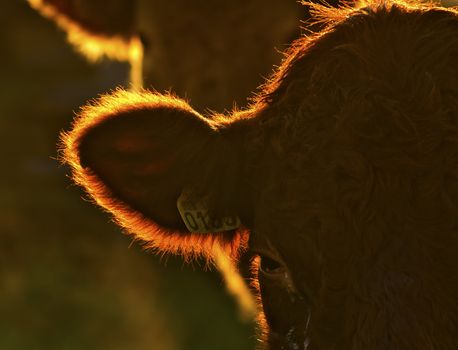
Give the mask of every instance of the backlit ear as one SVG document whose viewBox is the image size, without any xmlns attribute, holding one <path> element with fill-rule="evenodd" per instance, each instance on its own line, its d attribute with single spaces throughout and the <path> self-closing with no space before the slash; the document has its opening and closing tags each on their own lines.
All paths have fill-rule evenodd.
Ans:
<svg viewBox="0 0 458 350">
<path fill-rule="evenodd" d="M 173 97 L 147 92 L 136 93 L 119 91 L 111 95 L 104 96 L 94 103 L 83 108 L 74 122 L 73 129 L 62 136 L 64 160 L 72 166 L 74 180 L 85 188 L 96 202 L 111 213 L 119 224 L 147 243 L 147 247 L 184 254 L 209 252 L 214 242 L 218 241 L 231 250 L 240 243 L 241 236 L 235 232 L 190 233 L 177 208 L 177 200 L 183 193 L 190 195 L 191 202 L 208 204 L 211 219 L 222 219 L 236 216 L 236 182 L 238 165 L 237 154 L 221 133 L 218 123 L 203 117 L 193 110 L 183 101 Z"/>
<path fill-rule="evenodd" d="M 112 0 L 108 2 L 104 0 L 27 0 L 32 7 L 45 17 L 51 20 L 67 33 L 68 40 L 76 49 L 90 60 L 94 61 L 104 56 L 122 61 L 130 61 L 135 50 L 138 50 L 138 39 L 133 35 L 134 21 L 134 1 L 128 0 Z"/>
</svg>

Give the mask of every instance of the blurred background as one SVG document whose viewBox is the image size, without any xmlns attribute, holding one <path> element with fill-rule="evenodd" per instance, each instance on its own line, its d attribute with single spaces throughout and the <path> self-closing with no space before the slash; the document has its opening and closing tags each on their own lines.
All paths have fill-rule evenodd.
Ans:
<svg viewBox="0 0 458 350">
<path fill-rule="evenodd" d="M 178 258 L 161 259 L 144 251 L 113 224 L 108 216 L 88 202 L 81 200 L 83 193 L 68 180 L 68 169 L 55 161 L 58 132 L 69 127 L 75 111 L 88 100 L 119 85 L 127 85 L 129 67 L 125 64 L 104 61 L 90 65 L 67 44 L 64 33 L 58 30 L 54 24 L 40 16 L 24 1 L 2 1 L 0 13 L 0 77 L 0 160 L 0 349 L 10 350 L 61 349 L 114 349 L 207 350 L 252 349 L 255 342 L 251 325 L 240 322 L 236 304 L 226 291 L 221 277 L 215 272 L 205 272 L 197 265 L 187 266 Z"/>
</svg>

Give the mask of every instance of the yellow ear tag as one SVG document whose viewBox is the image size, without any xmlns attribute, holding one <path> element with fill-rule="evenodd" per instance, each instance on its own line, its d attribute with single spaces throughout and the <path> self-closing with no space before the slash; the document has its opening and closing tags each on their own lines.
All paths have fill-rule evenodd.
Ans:
<svg viewBox="0 0 458 350">
<path fill-rule="evenodd" d="M 207 206 L 201 201 L 192 201 L 189 195 L 184 190 L 177 201 L 177 207 L 183 221 L 190 232 L 197 233 L 211 233 L 222 232 L 236 229 L 241 225 L 240 220 L 237 216 L 233 216 L 220 218 L 209 218 Z"/>
</svg>

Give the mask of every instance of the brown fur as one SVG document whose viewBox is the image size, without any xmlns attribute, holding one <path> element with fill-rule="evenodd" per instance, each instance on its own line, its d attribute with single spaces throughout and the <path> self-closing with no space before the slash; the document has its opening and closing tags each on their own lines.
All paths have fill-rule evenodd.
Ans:
<svg viewBox="0 0 458 350">
<path fill-rule="evenodd" d="M 158 207 L 147 210 L 148 202 L 169 195 L 168 191 L 174 182 L 187 181 L 195 182 L 197 177 L 204 177 L 204 182 L 209 182 L 207 174 L 196 169 L 195 174 L 186 175 L 185 179 L 179 176 L 183 172 L 171 166 L 168 170 L 169 157 L 175 162 L 185 163 L 186 173 L 195 161 L 186 149 L 179 150 L 179 146 L 176 142 L 181 139 L 187 147 L 186 137 L 194 127 L 210 131 L 217 128 L 217 122 L 207 120 L 191 109 L 185 102 L 174 97 L 145 92 L 132 93 L 120 90 L 113 94 L 104 96 L 95 103 L 85 106 L 75 121 L 72 132 L 62 135 L 63 158 L 72 168 L 75 182 L 85 187 L 87 191 L 96 202 L 114 215 L 118 224 L 136 235 L 148 249 L 179 254 L 191 259 L 194 255 L 211 254 L 214 242 L 220 242 L 230 256 L 235 256 L 237 252 L 246 242 L 243 232 L 230 235 L 231 241 L 225 238 L 228 234 L 213 235 L 203 234 L 194 235 L 183 241 L 181 232 L 186 231 L 184 224 L 174 211 L 173 215 L 162 210 L 164 203 L 158 203 Z M 167 134 L 167 140 L 160 140 L 160 135 L 154 134 L 156 143 L 139 142 L 142 132 L 146 128 L 134 117 L 141 118 L 145 111 L 157 109 L 174 111 L 180 114 L 190 113 L 195 120 L 188 117 L 182 122 L 184 127 L 180 128 L 178 123 L 172 124 L 174 138 Z M 118 129 L 107 131 L 103 128 L 112 118 L 122 119 L 125 114 L 141 127 L 123 136 L 118 140 Z M 150 177 L 166 171 L 165 176 L 169 187 L 165 187 L 162 183 L 152 189 L 156 195 L 152 198 L 144 197 Z M 138 154 L 149 152 L 148 147 L 155 151 L 157 146 L 162 158 L 148 159 L 133 158 Z M 161 143 L 174 142 L 174 151 L 163 160 L 164 150 L 171 147 Z M 182 190 L 173 192 L 173 200 L 171 205 L 175 211 L 176 201 Z M 92 161 L 98 162 L 97 157 L 105 160 L 100 164 L 93 170 Z M 200 140 L 201 147 L 205 147 L 206 143 L 212 142 L 203 136 Z M 222 152 L 222 148 L 214 148 L 215 156 Z M 156 165 L 159 161 L 161 167 L 150 166 L 152 159 Z M 196 167 L 207 160 L 197 160 Z M 105 134 L 96 133 L 100 126 Z M 124 184 L 126 176 L 130 178 L 128 185 Z M 92 143 L 108 145 L 93 147 Z M 163 196 L 156 191 L 167 191 Z M 175 180 L 171 169 L 178 175 Z M 113 187 L 117 187 L 117 192 L 113 192 Z M 156 220 L 150 220 L 151 214 Z M 193 147 L 199 147 L 195 142 Z M 127 162 L 120 165 L 120 161 Z M 116 179 L 114 174 L 119 175 Z"/>
<path fill-rule="evenodd" d="M 261 89 L 248 110 L 235 112 L 230 116 L 216 115 L 202 117 L 184 102 L 173 97 L 144 92 L 138 94 L 116 93 L 83 110 L 70 133 L 64 136 L 65 159 L 73 166 L 75 180 L 85 187 L 99 205 L 111 212 L 119 223 L 157 249 L 187 254 L 211 254 L 213 243 L 223 243 L 230 254 L 237 255 L 239 242 L 246 242 L 246 235 L 236 232 L 205 235 L 187 233 L 173 205 L 181 191 L 190 189 L 197 199 L 205 199 L 213 217 L 237 213 L 250 231 L 249 248 L 263 259 L 274 256 L 280 261 L 288 279 L 270 279 L 266 273 L 255 275 L 255 286 L 262 300 L 266 348 L 271 349 L 401 349 L 433 349 L 450 350 L 458 348 L 458 261 L 455 256 L 458 249 L 458 13 L 454 10 L 394 1 L 377 1 L 337 10 L 315 6 L 319 20 L 327 22 L 325 30 L 295 42 L 278 71 Z"/>
<path fill-rule="evenodd" d="M 263 127 L 253 131 L 261 140 L 255 157 L 259 163 L 250 167 L 259 171 L 246 174 L 258 183 L 255 203 L 261 203 L 254 224 L 256 231 L 269 236 L 273 243 L 282 249 L 293 271 L 308 271 L 304 278 L 306 294 L 313 294 L 312 318 L 309 328 L 310 348 L 380 349 L 452 349 L 457 347 L 457 262 L 454 252 L 458 250 L 456 174 L 458 98 L 458 24 L 456 12 L 401 4 L 379 3 L 360 10 L 343 9 L 332 13 L 329 28 L 315 37 L 302 39 L 291 49 L 286 63 L 268 84 L 253 106 L 260 111 Z M 308 220 L 318 221 L 320 226 L 309 232 Z M 272 336 L 271 341 L 273 349 L 281 346 Z M 306 232 L 313 233 L 313 237 L 303 237 Z M 289 232 L 287 240 L 282 232 Z"/>
</svg>

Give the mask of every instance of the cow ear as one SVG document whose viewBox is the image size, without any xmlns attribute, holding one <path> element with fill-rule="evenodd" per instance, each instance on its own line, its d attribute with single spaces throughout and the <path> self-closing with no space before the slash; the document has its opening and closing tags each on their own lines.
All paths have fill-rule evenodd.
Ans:
<svg viewBox="0 0 458 350">
<path fill-rule="evenodd" d="M 123 61 L 129 61 L 132 50 L 138 49 L 137 39 L 133 36 L 134 28 L 134 1 L 128 0 L 112 0 L 108 3 L 104 0 L 27 0 L 32 7 L 45 17 L 56 23 L 60 28 L 66 32 L 69 41 L 76 49 L 90 60 L 96 60 L 104 56 Z"/>
<path fill-rule="evenodd" d="M 116 222 L 146 242 L 147 247 L 183 254 L 208 252 L 217 240 L 232 250 L 241 238 L 234 229 L 237 225 L 236 212 L 236 194 L 237 155 L 223 135 L 217 122 L 204 118 L 179 99 L 149 92 L 135 92 L 118 91 L 106 96 L 83 108 L 75 120 L 72 131 L 62 134 L 63 159 L 72 166 L 74 180 L 85 188 L 95 202 L 113 214 Z M 217 232 L 190 233 L 177 207 L 178 200 L 184 196 L 195 206 L 204 205 L 210 211 L 206 220 L 233 218 L 231 226 L 214 226 Z M 218 227 L 223 231 L 233 229 L 228 232 L 218 232 Z"/>
</svg>

